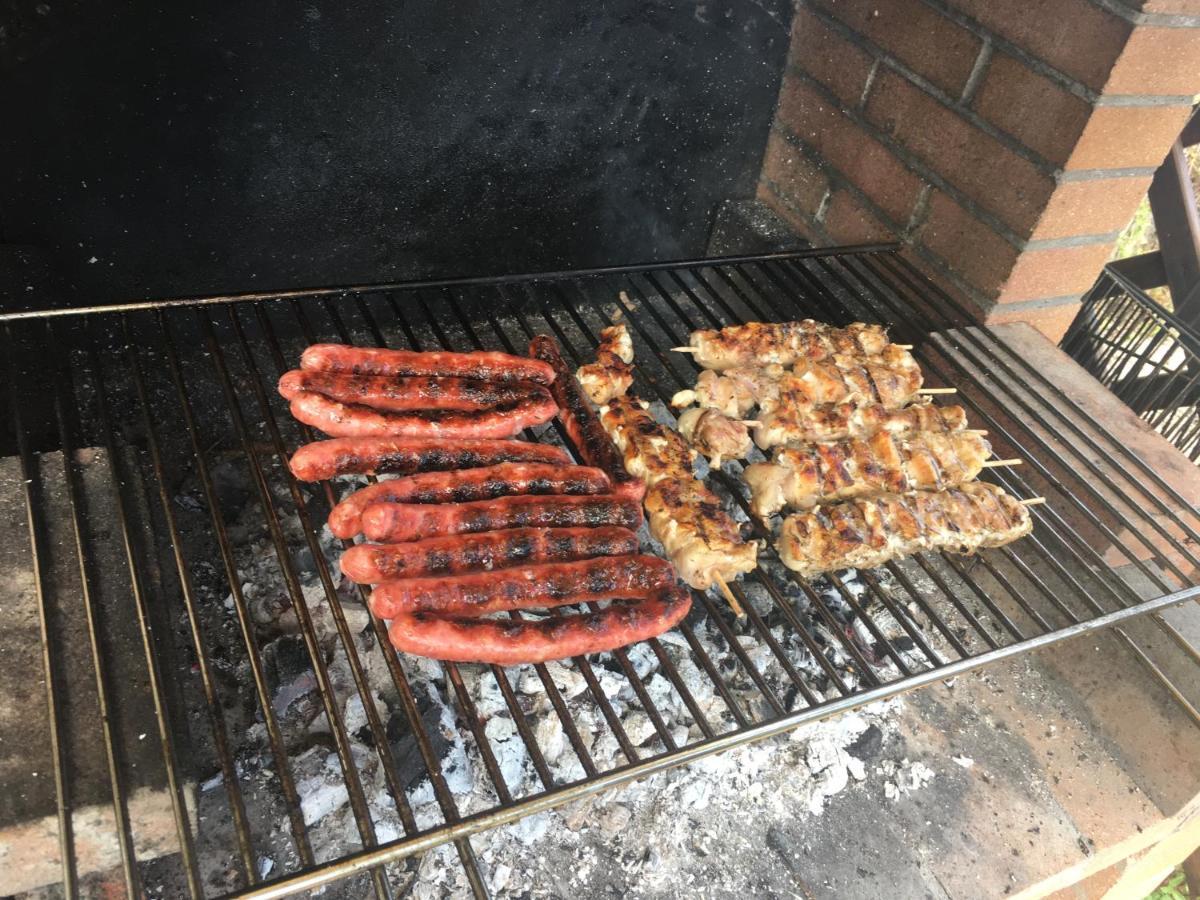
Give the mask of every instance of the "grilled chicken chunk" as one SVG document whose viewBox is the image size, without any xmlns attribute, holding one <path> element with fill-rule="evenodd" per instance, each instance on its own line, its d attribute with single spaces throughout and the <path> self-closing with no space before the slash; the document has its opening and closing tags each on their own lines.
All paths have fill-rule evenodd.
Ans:
<svg viewBox="0 0 1200 900">
<path fill-rule="evenodd" d="M 806 577 L 844 568 L 872 568 L 890 560 L 925 550 L 970 554 L 980 548 L 1000 546 L 1024 536 L 1032 531 L 1032 519 L 1026 508 L 996 485 L 983 482 L 971 482 L 939 492 L 892 493 L 817 507 L 812 511 L 788 517 L 784 522 L 777 543 L 782 563 Z"/>
<path fill-rule="evenodd" d="M 620 396 L 599 409 L 601 423 L 623 455 L 626 469 L 631 474 L 644 480 L 649 487 L 665 477 L 692 478 L 695 453 L 679 433 L 655 420 L 647 411 L 648 404 L 633 397 Z"/>
<path fill-rule="evenodd" d="M 771 463 L 756 463 L 745 468 L 744 477 L 751 490 L 751 507 L 756 515 L 767 518 L 786 506 L 805 510 L 819 504 L 891 492 L 903 493 L 915 490 L 937 491 L 974 480 L 992 451 L 988 442 L 979 434 L 958 432 L 944 433 L 918 432 L 901 438 L 882 431 L 866 439 L 778 448 Z"/>
<path fill-rule="evenodd" d="M 632 341 L 625 324 L 621 323 L 604 329 L 600 333 L 601 342 L 597 351 L 596 361 L 580 367 L 576 374 L 580 384 L 591 401 L 598 406 L 603 405 L 627 392 L 633 381 L 632 362 L 634 357 Z"/>
<path fill-rule="evenodd" d="M 749 454 L 753 447 L 748 426 L 739 420 L 731 418 L 717 409 L 693 407 L 681 413 L 677 423 L 681 435 L 691 443 L 693 447 L 708 458 L 712 466 L 719 467 L 724 459 L 740 459 Z"/>
<path fill-rule="evenodd" d="M 731 368 L 721 372 L 706 370 L 700 373 L 693 389 L 681 391 L 674 395 L 671 402 L 674 408 L 683 408 L 696 404 L 702 407 L 716 409 L 731 418 L 743 418 L 760 405 L 772 403 L 779 395 L 779 381 L 786 373 L 786 369 L 779 365 L 769 365 L 759 368 Z"/>
</svg>

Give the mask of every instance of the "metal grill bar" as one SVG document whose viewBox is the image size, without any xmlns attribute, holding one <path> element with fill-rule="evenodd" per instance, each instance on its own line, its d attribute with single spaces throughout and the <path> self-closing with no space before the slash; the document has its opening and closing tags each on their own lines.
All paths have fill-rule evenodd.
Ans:
<svg viewBox="0 0 1200 900">
<path fill-rule="evenodd" d="M 106 450 L 134 617 L 141 635 L 181 854 L 181 874 L 193 896 L 203 896 L 197 857 L 212 850 L 186 812 L 183 784 L 196 776 L 180 764 L 161 664 L 148 610 L 169 608 L 198 663 L 187 681 L 225 790 L 223 807 L 238 896 L 277 897 L 362 874 L 356 888 L 387 898 L 412 872 L 388 864 L 452 843 L 474 895 L 487 897 L 485 874 L 468 838 L 474 834 L 691 760 L 1106 626 L 1200 726 L 1195 698 L 1119 625 L 1144 614 L 1172 640 L 1167 648 L 1200 665 L 1200 654 L 1159 611 L 1198 596 L 1200 520 L 1173 488 L 1057 388 L 894 253 L 860 247 L 540 274 L 242 295 L 3 315 L 11 361 L 21 352 L 52 356 L 55 423 L 49 438 L 37 431 L 36 399 L 13 387 L 8 398 L 31 532 L 33 575 L 42 575 L 41 543 L 51 512 L 42 499 L 37 451 L 61 448 L 99 701 L 105 709 L 111 692 L 89 579 L 94 567 L 85 505 L 76 504 L 73 448 L 98 442 Z M 972 559 L 926 552 L 850 579 L 836 575 L 813 584 L 782 568 L 768 544 L 760 568 L 732 587 L 748 616 L 740 621 L 714 596 L 697 592 L 691 617 L 639 656 L 677 701 L 674 722 L 663 712 L 630 653 L 566 661 L 582 691 L 568 698 L 548 665 L 510 669 L 443 664 L 421 670 L 385 651 L 382 683 L 375 683 L 359 640 L 387 647 L 384 625 L 374 618 L 364 635 L 354 635 L 342 603 L 367 601 L 365 589 L 340 590 L 333 551 L 319 527 L 343 485 L 300 486 L 286 469 L 287 453 L 316 435 L 282 415 L 272 384 L 305 345 L 322 339 L 387 346 L 522 351 L 532 335 L 552 334 L 575 365 L 590 360 L 600 329 L 618 320 L 630 324 L 638 356 L 634 389 L 666 410 L 675 391 L 691 386 L 697 370 L 689 357 L 668 352 L 694 328 L 810 316 L 833 322 L 882 321 L 916 345 L 914 352 L 933 383 L 960 385 L 959 403 L 1029 463 L 1024 469 L 991 469 L 986 476 L 1019 497 L 1046 491 L 1031 537 Z M 324 822 L 306 823 L 294 771 L 297 757 L 276 715 L 259 637 L 240 579 L 239 548 L 212 477 L 214 452 L 230 442 L 250 475 L 279 592 L 292 602 L 361 849 L 314 853 Z M 232 688 L 215 678 L 210 658 L 215 642 L 247 664 L 246 701 L 257 711 L 296 860 L 261 880 L 255 853 L 262 839 L 249 822 L 225 710 Z M 452 709 L 464 747 L 485 781 L 483 803 L 455 796 L 417 701 L 417 688 Z M 536 781 L 508 782 L 473 692 L 494 684 Z M 71 831 L 70 763 L 59 748 L 61 702 L 48 677 L 49 738 L 61 776 L 56 799 L 67 894 L 78 880 Z M 129 896 L 140 891 L 119 739 L 104 722 L 111 797 Z M 387 689 L 414 740 L 427 804 L 420 816 L 372 695 Z M 348 673 L 340 695 L 307 604 L 298 558 L 310 554 L 318 593 L 333 619 L 332 647 Z M 195 565 L 210 560 L 230 592 L 230 637 L 213 632 L 192 579 Z M 189 544 L 173 505 L 175 484 L 188 471 L 195 473 L 211 545 Z M 534 716 L 522 704 L 532 678 L 566 743 L 557 763 L 540 747 Z M 1081 527 L 1097 535 L 1160 596 L 1146 599 L 1115 571 Z M 711 481 L 743 513 L 749 506 L 737 464 L 730 464 Z M 347 695 L 362 700 L 367 743 L 350 733 L 340 705 Z M 645 715 L 646 729 L 635 738 L 604 685 L 618 684 L 628 711 Z M 158 549 L 141 547 L 136 516 L 162 523 Z M 149 577 L 155 552 L 170 558 L 174 584 Z M 53 677 L 55 623 L 43 618 L 45 665 Z M 1142 333 L 1123 306 L 1114 345 Z M 380 841 L 378 816 L 397 818 L 403 835 Z M 177 435 L 160 416 L 164 402 L 183 419 Z M 618 748 L 603 760 L 594 750 L 601 735 Z M 1129 400 L 1149 404 L 1155 395 L 1140 384 Z M 568 443 L 557 423 L 538 439 Z M 141 485 L 155 509 L 140 513 Z M 1160 344 L 1150 333 L 1142 365 Z M 373 766 L 383 788 L 367 788 Z M 1128 368 L 1104 356 L 1114 374 Z"/>
</svg>

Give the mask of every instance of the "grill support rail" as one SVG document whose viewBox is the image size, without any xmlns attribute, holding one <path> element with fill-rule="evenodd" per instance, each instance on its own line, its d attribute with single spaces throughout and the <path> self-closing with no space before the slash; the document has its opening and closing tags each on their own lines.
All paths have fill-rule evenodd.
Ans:
<svg viewBox="0 0 1200 900">
<path fill-rule="evenodd" d="M 1200 726 L 1196 700 L 1120 626 L 1146 615 L 1184 661 L 1200 665 L 1200 654 L 1162 613 L 1200 595 L 1200 516 L 1158 472 L 1113 440 L 1102 425 L 886 244 L 561 272 L 245 294 L 1 314 L 10 383 L 0 439 L 16 449 L 43 655 L 47 730 L 65 893 L 75 897 L 80 875 L 74 850 L 71 747 L 65 745 L 63 662 L 56 620 L 67 608 L 86 619 L 117 836 L 128 896 L 140 893 L 120 735 L 105 713 L 112 696 L 101 617 L 94 602 L 96 529 L 79 497 L 77 450 L 100 446 L 109 472 L 130 603 L 140 631 L 185 883 L 191 896 L 205 896 L 197 856 L 203 853 L 186 802 L 184 766 L 166 680 L 186 678 L 206 722 L 236 844 L 237 896 L 279 897 L 361 874 L 378 898 L 393 894 L 386 866 L 450 842 L 477 897 L 488 894 L 471 835 L 680 764 L 1107 627 Z M 505 780 L 458 664 L 440 664 L 447 692 L 496 797 L 490 808 L 464 815 L 451 791 L 418 704 L 411 671 L 395 653 L 386 653 L 387 685 L 373 684 L 361 657 L 321 530 L 335 487 L 300 486 L 285 469 L 288 453 L 315 435 L 289 418 L 273 384 L 306 344 L 322 340 L 409 347 L 522 351 L 534 333 L 553 334 L 575 365 L 590 360 L 600 329 L 618 318 L 630 324 L 638 358 L 635 392 L 662 403 L 695 380 L 692 360 L 668 351 L 696 328 L 803 317 L 885 322 L 916 354 L 931 383 L 955 386 L 974 423 L 1027 461 L 1021 469 L 988 469 L 986 475 L 1020 498 L 1044 494 L 1031 537 L 970 559 L 927 553 L 862 576 L 865 594 L 831 576 L 827 590 L 783 573 L 769 544 L 761 567 L 732 588 L 749 616 L 736 621 L 719 599 L 697 593 L 694 612 L 678 629 L 684 643 L 649 642 L 656 666 L 686 708 L 700 738 L 679 744 L 623 650 L 612 658 L 655 733 L 636 747 L 600 685 L 593 660 L 570 660 L 625 762 L 598 766 L 546 666 L 533 667 L 585 777 L 565 784 L 557 781 L 521 708 L 512 670 L 489 667 L 541 786 L 520 796 Z M 318 862 L 292 771 L 293 759 L 273 708 L 263 655 L 239 575 L 237 548 L 212 473 L 219 444 L 231 445 L 248 471 L 278 569 L 279 585 L 295 612 L 363 849 Z M 214 638 L 191 575 L 200 561 L 218 571 L 232 601 L 234 647 L 246 662 L 298 865 L 269 880 L 260 879 L 220 682 L 209 649 Z M 404 836 L 381 842 L 305 592 L 297 557 L 307 552 L 366 718 L 375 756 Z M 50 511 L 43 501 L 37 454 L 61 449 L 80 596 L 66 596 L 51 583 L 46 547 Z M 371 690 L 384 687 L 397 695 L 444 821 L 420 829 Z M 193 472 L 206 506 L 208 543 L 203 549 L 181 534 L 173 491 Z M 195 663 L 192 676 L 164 670 L 154 610 L 169 610 Z M 719 720 L 706 716 L 676 664 L 687 657 L 726 707 Z M 735 669 L 724 673 L 704 640 L 707 626 L 726 643 Z M 833 596 L 868 636 L 856 639 L 825 599 Z M 737 478 L 715 472 L 715 483 L 748 509 Z M 738 637 L 749 637 L 779 674 L 761 670 Z M 148 547 L 134 521 L 145 516 L 160 544 Z M 367 632 L 386 648 L 384 625 L 373 618 Z M 802 672 L 798 653 L 806 653 L 819 675 Z M 157 554 L 165 557 L 160 578 L 148 578 Z M 559 426 L 540 437 L 566 441 Z M 138 483 L 150 501 L 139 511 Z"/>
</svg>

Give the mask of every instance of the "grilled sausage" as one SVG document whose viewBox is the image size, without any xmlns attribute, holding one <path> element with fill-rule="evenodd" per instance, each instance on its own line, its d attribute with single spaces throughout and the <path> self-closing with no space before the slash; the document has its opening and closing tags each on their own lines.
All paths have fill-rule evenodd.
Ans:
<svg viewBox="0 0 1200 900">
<path fill-rule="evenodd" d="M 530 565 L 449 577 L 418 577 L 385 582 L 374 589 L 370 598 L 370 609 L 379 618 L 390 619 L 402 613 L 433 612 L 474 617 L 516 609 L 549 608 L 567 604 L 616 599 L 647 599 L 675 581 L 674 571 L 669 563 L 657 557 L 642 555 L 624 556 Z"/>
<path fill-rule="evenodd" d="M 448 661 L 492 663 L 505 666 L 539 662 L 605 651 L 654 637 L 672 628 L 686 616 L 691 606 L 691 595 L 681 586 L 673 585 L 665 588 L 653 598 L 630 605 L 612 605 L 601 612 L 549 618 L 539 621 L 495 620 L 422 613 L 400 614 L 392 620 L 388 635 L 394 647 L 401 651 Z"/>
<path fill-rule="evenodd" d="M 359 544 L 347 549 L 339 559 L 342 572 L 355 583 L 376 584 L 393 579 L 499 569 L 513 565 L 549 562 L 560 562 L 604 556 L 619 556 L 635 553 L 639 547 L 636 535 L 626 528 L 608 526 L 593 528 L 521 528 L 467 535 L 454 535 L 396 544 Z"/>
<path fill-rule="evenodd" d="M 499 438 L 510 437 L 522 429 L 547 422 L 557 413 L 557 407 L 549 395 L 541 396 L 528 403 L 508 403 L 484 411 L 412 411 L 404 413 L 382 412 L 364 406 L 343 404 L 317 393 L 300 392 L 291 399 L 291 413 L 297 419 L 334 437 L 383 436 L 400 436 L 438 438 Z"/>
<path fill-rule="evenodd" d="M 460 353 L 436 351 L 428 352 L 374 348 L 363 348 L 337 344 L 317 344 L 307 347 L 301 357 L 301 368 L 305 370 L 361 375 L 457 377 L 500 382 L 527 381 L 548 386 L 555 378 L 554 370 L 544 362 L 495 351 Z"/>
<path fill-rule="evenodd" d="M 520 527 L 590 527 L 613 525 L 635 529 L 641 524 L 641 507 L 638 502 L 613 495 L 590 496 L 512 497 L 458 504 L 428 505 L 393 503 L 380 503 L 369 506 L 362 512 L 362 530 L 369 540 L 384 542 L 402 542 L 437 536 L 474 533 Z"/>
<path fill-rule="evenodd" d="M 445 440 L 434 442 L 414 438 L 368 437 L 364 438 L 339 438 L 314 442 L 301 447 L 290 457 L 289 466 L 294 476 L 303 481 L 320 481 L 343 475 L 367 475 L 389 473 L 407 475 L 415 473 L 485 467 L 507 462 L 542 463 L 565 466 L 572 462 L 570 455 L 560 447 L 515 440 Z"/>
<path fill-rule="evenodd" d="M 279 393 L 288 400 L 305 391 L 320 394 L 343 403 L 358 404 L 389 411 L 432 410 L 480 410 L 511 403 L 525 403 L 549 398 L 547 389 L 538 385 L 523 383 L 497 383 L 464 378 L 425 376 L 405 377 L 343 374 L 320 371 L 292 370 L 283 375 L 278 384 Z"/>
<path fill-rule="evenodd" d="M 551 388 L 555 400 L 560 409 L 561 418 L 570 438 L 587 464 L 601 469 L 611 478 L 614 494 L 640 501 L 645 493 L 645 482 L 626 471 L 621 455 L 602 426 L 595 411 L 584 396 L 581 387 L 567 367 L 555 341 L 547 336 L 536 336 L 529 347 L 531 355 L 551 366 L 556 376 Z"/>
<path fill-rule="evenodd" d="M 430 472 L 390 480 L 362 488 L 344 499 L 333 508 L 328 520 L 331 531 L 338 538 L 349 539 L 361 531 L 361 513 L 370 504 L 384 502 L 396 502 L 425 504 L 476 501 L 515 495 L 584 495 L 608 493 L 611 489 L 609 478 L 597 468 L 536 463 L 503 463 L 495 466 L 447 472 Z"/>
</svg>

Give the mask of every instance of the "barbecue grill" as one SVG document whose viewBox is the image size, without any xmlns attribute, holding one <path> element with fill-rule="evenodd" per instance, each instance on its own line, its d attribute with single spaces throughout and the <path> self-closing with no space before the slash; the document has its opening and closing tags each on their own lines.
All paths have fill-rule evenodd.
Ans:
<svg viewBox="0 0 1200 900">
<path fill-rule="evenodd" d="M 1089 632 L 1111 627 L 1199 724 L 1200 709 L 1120 627 L 1148 615 L 1181 655 L 1200 657 L 1163 612 L 1200 595 L 1200 516 L 1164 476 L 1116 441 L 1101 423 L 887 244 L 599 268 L 590 270 L 175 299 L 1 315 L 8 381 L 4 437 L 19 458 L 19 471 L 3 482 L 4 502 L 22 509 L 20 544 L 36 608 L 46 716 L 29 741 L 48 748 L 53 771 L 21 785 L 22 794 L 43 789 L 58 831 L 62 881 L 69 896 L 77 892 L 83 871 L 71 812 L 80 808 L 78 710 L 96 705 L 103 797 L 130 895 L 139 891 L 141 854 L 129 813 L 134 791 L 127 746 L 140 743 L 109 710 L 141 702 L 153 711 L 153 765 L 161 770 L 178 852 L 155 864 L 177 873 L 192 896 L 279 897 L 349 878 L 357 894 L 390 895 L 403 860 L 451 843 L 477 896 L 488 895 L 471 835 L 678 765 Z M 886 323 L 894 339 L 911 344 L 930 384 L 958 387 L 957 400 L 1004 456 L 1020 456 L 1025 465 L 983 473 L 1019 498 L 1044 497 L 1029 538 L 970 558 L 923 553 L 878 570 L 809 583 L 784 571 L 768 544 L 760 569 L 731 587 L 747 617 L 739 620 L 716 592 L 699 594 L 683 627 L 650 643 L 644 666 L 625 652 L 562 663 L 583 680 L 581 694 L 567 699 L 549 667 L 423 666 L 386 651 L 382 670 L 365 664 L 366 651 L 388 646 L 382 622 L 356 619 L 357 595 L 340 583 L 334 545 L 321 530 L 336 488 L 298 484 L 287 474 L 286 457 L 312 436 L 290 418 L 273 384 L 310 342 L 521 352 L 536 333 L 557 337 L 573 366 L 590 360 L 601 328 L 618 320 L 629 324 L 637 353 L 635 391 L 662 413 L 672 394 L 694 382 L 694 363 L 669 348 L 685 343 L 691 329 L 801 318 Z M 252 602 L 265 588 L 244 586 L 243 519 L 215 473 L 233 467 L 249 479 L 249 505 L 273 556 L 274 590 L 289 601 L 333 760 L 327 781 L 346 794 L 357 832 L 350 849 L 328 854 L 323 819 L 307 822 L 294 769 L 305 748 L 285 743 Z M 265 874 L 257 864 L 258 833 L 249 815 L 238 721 L 258 727 L 279 823 L 296 861 Z M 509 784 L 469 684 L 494 682 L 541 786 L 526 793 Z M 547 762 L 515 686 L 529 676 L 540 680 L 577 764 L 575 777 L 560 777 Z M 438 752 L 448 728 L 465 743 L 491 798 L 481 808 L 463 809 Z M 141 678 L 116 684 L 110 634 L 123 627 L 137 636 Z M 416 774 L 402 770 L 377 694 L 387 694 L 416 751 Z M 80 684 L 64 676 L 70 622 L 82 622 L 92 680 Z M 648 736 L 629 734 L 604 684 L 615 678 L 650 724 Z M 680 728 L 667 722 L 640 666 L 662 677 L 684 712 Z M 710 480 L 743 513 L 747 502 L 732 463 Z M 416 815 L 415 785 L 427 782 L 440 817 L 432 824 Z M 423 701 L 433 692 L 452 712 L 453 721 L 431 719 Z M 195 815 L 195 786 L 209 779 L 212 787 L 205 820 Z M 363 722 L 350 722 L 339 689 L 359 699 Z M 617 744 L 612 765 L 592 755 L 600 739 Z M 216 864 L 234 872 L 217 891 L 206 875 Z M 398 835 L 380 828 L 380 806 L 401 823 Z M 230 709 L 239 686 L 251 697 L 249 710 Z M 540 441 L 565 440 L 553 424 L 537 431 Z M 315 607 L 327 609 L 332 632 L 319 631 Z M 78 575 L 70 584 L 57 575 L 65 558 Z M 378 797 L 366 782 L 368 768 L 383 780 Z M 714 701 L 701 704 L 696 676 Z"/>
</svg>

